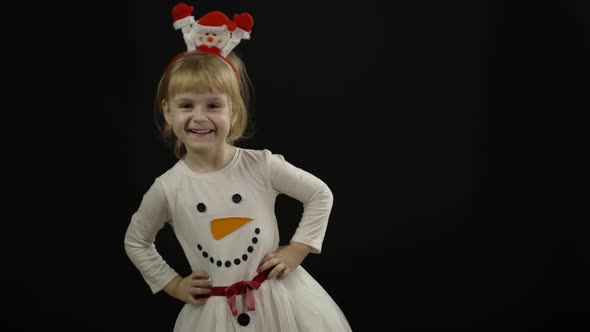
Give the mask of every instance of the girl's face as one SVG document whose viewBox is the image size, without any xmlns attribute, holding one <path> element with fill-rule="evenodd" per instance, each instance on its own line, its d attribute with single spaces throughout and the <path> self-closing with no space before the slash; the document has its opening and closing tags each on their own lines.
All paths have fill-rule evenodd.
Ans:
<svg viewBox="0 0 590 332">
<path fill-rule="evenodd" d="M 193 93 L 185 92 L 174 96 L 166 103 L 164 103 L 164 115 L 167 122 L 172 128 L 175 135 L 185 146 L 188 153 L 197 153 L 218 148 L 225 144 L 231 125 L 231 103 L 227 94 L 216 91 L 204 93 Z"/>
</svg>

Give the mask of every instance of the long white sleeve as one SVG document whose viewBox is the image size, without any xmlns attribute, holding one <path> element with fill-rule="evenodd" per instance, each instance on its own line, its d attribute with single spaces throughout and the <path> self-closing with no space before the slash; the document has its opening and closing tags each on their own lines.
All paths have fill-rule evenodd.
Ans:
<svg viewBox="0 0 590 332">
<path fill-rule="evenodd" d="M 268 163 L 271 187 L 278 193 L 285 194 L 300 201 L 303 205 L 303 211 L 301 219 L 297 228 L 291 240 L 308 245 L 312 248 L 312 253 L 320 253 L 328 222 L 333 202 L 333 195 L 327 184 L 317 177 L 287 162 L 282 155 L 276 154 L 271 154 L 268 159 Z"/>
<path fill-rule="evenodd" d="M 157 178 L 150 188 L 144 195 L 138 210 L 132 215 L 131 220 L 125 235 L 124 242 L 126 253 L 130 259 L 139 271 L 149 286 L 152 292 L 156 293 L 162 289 L 173 279 L 179 274 L 168 265 L 156 249 L 154 242 L 157 234 L 169 219 L 170 221 L 166 197 L 161 184 Z"/>
</svg>

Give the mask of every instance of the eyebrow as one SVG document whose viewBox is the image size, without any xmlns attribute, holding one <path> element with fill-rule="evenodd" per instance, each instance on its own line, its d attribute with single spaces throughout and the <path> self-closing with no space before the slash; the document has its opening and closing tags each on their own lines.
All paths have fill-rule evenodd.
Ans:
<svg viewBox="0 0 590 332">
<path fill-rule="evenodd" d="M 171 99 L 175 100 L 173 99 L 180 100 L 194 100 L 195 98 L 191 96 L 185 96 L 187 97 L 180 95 L 182 96 L 176 96 Z M 208 96 L 203 98 L 199 98 L 197 99 L 210 100 L 212 99 L 217 100 L 221 100 L 225 99 L 221 96 Z"/>
<path fill-rule="evenodd" d="M 225 102 L 225 99 L 221 97 L 215 96 L 210 96 L 212 97 L 207 97 L 199 100 L 210 102 Z M 188 97 L 175 97 L 174 96 L 173 101 L 178 102 L 192 102 L 196 101 L 192 98 Z"/>
</svg>

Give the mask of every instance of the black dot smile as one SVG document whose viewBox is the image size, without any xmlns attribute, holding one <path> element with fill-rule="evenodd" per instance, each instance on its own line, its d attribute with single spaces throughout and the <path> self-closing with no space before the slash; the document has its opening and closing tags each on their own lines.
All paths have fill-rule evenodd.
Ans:
<svg viewBox="0 0 590 332">
<path fill-rule="evenodd" d="M 209 262 L 218 266 L 219 267 L 225 266 L 226 267 L 231 267 L 233 261 L 233 265 L 239 265 L 242 261 L 247 261 L 248 257 L 248 253 L 254 253 L 254 246 L 259 242 L 257 237 L 255 236 L 251 240 L 253 245 L 249 245 L 246 249 L 247 253 L 242 253 L 241 257 L 237 257 L 232 259 L 216 258 L 204 249 L 201 244 L 197 244 L 197 248 L 201 253 L 204 258 L 208 258 Z M 255 235 L 256 235 L 260 234 L 260 229 L 257 227 L 254 231 Z"/>
</svg>

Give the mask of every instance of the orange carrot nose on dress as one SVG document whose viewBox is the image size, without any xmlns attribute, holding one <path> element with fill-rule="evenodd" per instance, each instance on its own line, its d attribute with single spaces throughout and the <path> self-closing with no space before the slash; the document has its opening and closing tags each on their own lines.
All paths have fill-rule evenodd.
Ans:
<svg viewBox="0 0 590 332">
<path fill-rule="evenodd" d="M 211 232 L 214 238 L 214 239 L 218 240 L 226 236 L 252 220 L 252 218 L 238 217 L 230 217 L 226 218 L 221 218 L 215 219 L 211 221 Z"/>
</svg>

